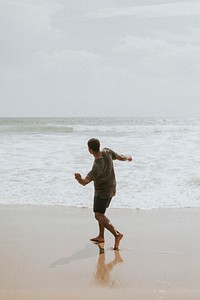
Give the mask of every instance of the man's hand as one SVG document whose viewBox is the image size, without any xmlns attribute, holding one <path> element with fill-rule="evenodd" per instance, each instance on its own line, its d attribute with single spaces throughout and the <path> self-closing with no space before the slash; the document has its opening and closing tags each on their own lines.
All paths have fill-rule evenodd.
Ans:
<svg viewBox="0 0 200 300">
<path fill-rule="evenodd" d="M 77 173 L 73 174 L 75 175 L 75 179 L 79 180 L 77 181 L 81 180 L 82 176 L 81 178 L 81 174 Z"/>
<path fill-rule="evenodd" d="M 82 178 L 81 174 L 77 173 L 73 174 L 75 175 L 75 179 L 82 185 L 84 186 L 91 182 L 93 180 L 88 176 L 87 175 L 85 179 Z"/>
<path fill-rule="evenodd" d="M 130 162 L 133 160 L 131 156 L 127 156 L 127 160 Z"/>
</svg>

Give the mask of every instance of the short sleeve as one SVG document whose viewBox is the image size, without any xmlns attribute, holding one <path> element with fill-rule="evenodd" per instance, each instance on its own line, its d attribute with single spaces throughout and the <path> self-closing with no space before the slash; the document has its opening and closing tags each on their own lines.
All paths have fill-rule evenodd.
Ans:
<svg viewBox="0 0 200 300">
<path fill-rule="evenodd" d="M 99 176 L 100 176 L 101 172 L 100 166 L 98 164 L 94 164 L 91 171 L 86 175 L 90 177 L 91 177 L 94 182 Z"/>
<path fill-rule="evenodd" d="M 115 160 L 117 155 L 116 152 L 115 152 L 112 150 L 108 148 L 104 148 L 103 150 L 107 152 L 111 155 L 113 161 L 114 160 Z"/>
</svg>

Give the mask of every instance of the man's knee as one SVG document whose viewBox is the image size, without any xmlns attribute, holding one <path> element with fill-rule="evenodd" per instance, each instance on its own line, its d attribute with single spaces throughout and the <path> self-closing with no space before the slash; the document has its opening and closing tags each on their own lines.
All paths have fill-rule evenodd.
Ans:
<svg viewBox="0 0 200 300">
<path fill-rule="evenodd" d="M 95 219 L 98 221 L 100 221 L 104 215 L 101 213 L 95 212 Z"/>
</svg>

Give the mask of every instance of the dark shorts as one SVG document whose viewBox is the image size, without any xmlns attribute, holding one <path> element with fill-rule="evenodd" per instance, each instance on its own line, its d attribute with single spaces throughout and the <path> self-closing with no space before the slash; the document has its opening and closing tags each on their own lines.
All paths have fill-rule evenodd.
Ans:
<svg viewBox="0 0 200 300">
<path fill-rule="evenodd" d="M 108 208 L 110 204 L 112 198 L 102 198 L 98 196 L 95 196 L 94 199 L 93 207 L 93 211 L 96 212 L 104 214 L 106 210 L 106 208 Z"/>
</svg>

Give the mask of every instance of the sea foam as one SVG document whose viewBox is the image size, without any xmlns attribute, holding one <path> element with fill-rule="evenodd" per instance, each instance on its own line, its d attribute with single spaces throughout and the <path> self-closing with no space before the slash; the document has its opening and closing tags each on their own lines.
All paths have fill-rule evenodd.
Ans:
<svg viewBox="0 0 200 300">
<path fill-rule="evenodd" d="M 1 143 L 0 154 L 1 175 L 0 194 L 0 204 L 28 204 L 51 205 L 62 205 L 84 207 L 91 207 L 93 198 L 93 184 L 81 187 L 74 178 L 74 172 L 80 172 L 84 177 L 91 168 L 93 163 L 93 158 L 87 150 L 87 140 L 92 137 L 98 137 L 101 141 L 102 147 L 108 147 L 119 153 L 133 156 L 134 160 L 130 163 L 117 161 L 114 162 L 117 181 L 117 193 L 112 202 L 112 207 L 121 207 L 145 209 L 183 207 L 195 207 L 200 206 L 200 140 L 199 136 L 200 128 L 200 120 L 179 120 L 116 118 L 29 118 L 8 119 L 2 118 L 0 122 L 0 139 Z"/>
</svg>

